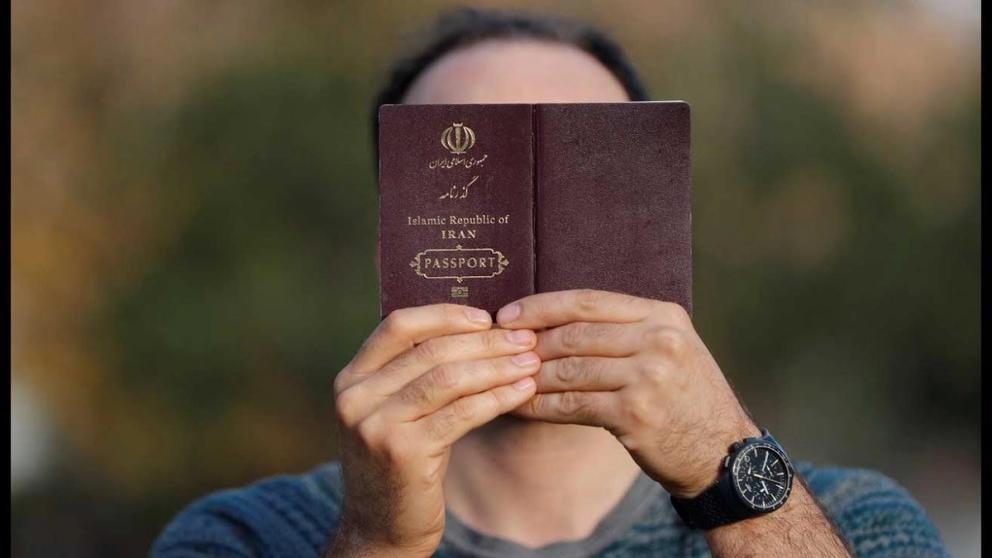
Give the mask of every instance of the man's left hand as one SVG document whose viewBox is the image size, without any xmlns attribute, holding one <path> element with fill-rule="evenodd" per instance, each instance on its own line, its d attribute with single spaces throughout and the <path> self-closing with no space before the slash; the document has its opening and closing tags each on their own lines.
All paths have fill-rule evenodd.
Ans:
<svg viewBox="0 0 992 558">
<path fill-rule="evenodd" d="M 541 330 L 535 350 L 543 362 L 536 377 L 537 394 L 513 414 L 544 421 L 599 426 L 612 432 L 646 473 L 677 497 L 694 497 L 716 481 L 721 463 L 733 441 L 760 435 L 696 331 L 686 311 L 680 305 L 615 293 L 583 289 L 535 294 L 519 300 L 501 309 L 496 317 L 500 327 Z"/>
</svg>

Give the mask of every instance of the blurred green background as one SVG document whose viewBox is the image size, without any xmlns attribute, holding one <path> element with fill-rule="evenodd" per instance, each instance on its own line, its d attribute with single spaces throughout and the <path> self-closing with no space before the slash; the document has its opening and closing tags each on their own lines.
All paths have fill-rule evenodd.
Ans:
<svg viewBox="0 0 992 558">
<path fill-rule="evenodd" d="M 377 281 L 374 264 L 376 209 L 369 120 L 370 99 L 393 57 L 449 2 L 167 2 L 18 0 L 12 4 L 12 549 L 14 556 L 141 556 L 168 518 L 198 495 L 277 473 L 303 471 L 335 456 L 331 380 L 377 322 Z M 978 2 L 706 2 L 687 1 L 533 2 L 479 4 L 524 7 L 594 20 L 623 43 L 657 99 L 684 99 L 693 105 L 696 327 L 752 411 L 801 459 L 880 469 L 908 487 L 930 511 L 956 556 L 979 555 L 980 105 Z"/>
</svg>

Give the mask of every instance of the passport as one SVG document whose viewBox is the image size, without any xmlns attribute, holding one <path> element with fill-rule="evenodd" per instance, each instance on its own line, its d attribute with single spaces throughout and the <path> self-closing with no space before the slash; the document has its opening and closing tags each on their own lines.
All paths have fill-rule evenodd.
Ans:
<svg viewBox="0 0 992 558">
<path fill-rule="evenodd" d="M 569 289 L 592 288 L 677 303 L 692 313 L 690 107 L 681 100 L 619 103 L 386 105 L 379 107 L 379 245 L 380 313 L 383 318 L 397 308 L 444 302 L 476 306 L 494 313 L 504 305 L 529 294 Z"/>
</svg>

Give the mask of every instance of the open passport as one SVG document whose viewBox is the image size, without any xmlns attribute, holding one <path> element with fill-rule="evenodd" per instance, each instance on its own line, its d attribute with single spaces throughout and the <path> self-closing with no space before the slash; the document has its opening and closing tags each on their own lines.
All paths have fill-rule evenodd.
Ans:
<svg viewBox="0 0 992 558">
<path fill-rule="evenodd" d="M 383 317 L 398 308 L 444 302 L 471 305 L 494 312 L 511 301 L 535 293 L 588 287 L 678 303 L 691 313 L 691 250 L 690 107 L 682 101 L 659 102 L 532 104 L 383 105 L 379 110 L 379 168 L 380 310 Z"/>
</svg>

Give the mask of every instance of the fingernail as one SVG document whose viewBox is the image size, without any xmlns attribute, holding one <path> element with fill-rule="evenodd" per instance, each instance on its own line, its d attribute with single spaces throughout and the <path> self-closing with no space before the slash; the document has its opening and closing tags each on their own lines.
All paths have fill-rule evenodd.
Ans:
<svg viewBox="0 0 992 558">
<path fill-rule="evenodd" d="M 518 303 L 514 303 L 500 309 L 497 314 L 497 320 L 501 323 L 506 323 L 511 322 L 519 317 L 522 311 L 522 306 Z"/>
<path fill-rule="evenodd" d="M 511 361 L 518 366 L 523 367 L 528 367 L 533 365 L 539 362 L 539 358 L 536 353 L 531 352 L 527 352 L 512 356 Z"/>
<path fill-rule="evenodd" d="M 523 345 L 529 345 L 533 341 L 534 335 L 532 331 L 528 330 L 510 330 L 507 334 L 507 339 L 512 343 Z"/>
<path fill-rule="evenodd" d="M 479 323 L 490 324 L 490 316 L 488 312 L 484 310 L 472 307 L 465 308 L 465 312 L 469 320 L 473 322 Z"/>
<path fill-rule="evenodd" d="M 514 383 L 513 386 L 516 390 L 525 391 L 531 388 L 534 383 L 534 379 L 530 377 L 526 377 Z"/>
</svg>

